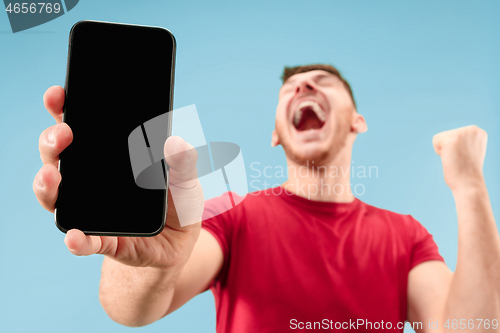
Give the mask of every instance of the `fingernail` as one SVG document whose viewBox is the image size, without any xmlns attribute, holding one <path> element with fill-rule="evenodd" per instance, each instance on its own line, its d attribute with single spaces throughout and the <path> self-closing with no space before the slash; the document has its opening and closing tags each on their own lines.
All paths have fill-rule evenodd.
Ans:
<svg viewBox="0 0 500 333">
<path fill-rule="evenodd" d="M 47 139 L 48 143 L 54 143 L 54 134 L 56 126 L 55 128 L 55 126 L 48 132 Z"/>
<path fill-rule="evenodd" d="M 44 187 L 43 180 L 42 182 L 41 176 L 39 173 L 35 178 L 35 182 L 36 186 L 40 188 L 41 189 L 45 188 Z"/>
</svg>

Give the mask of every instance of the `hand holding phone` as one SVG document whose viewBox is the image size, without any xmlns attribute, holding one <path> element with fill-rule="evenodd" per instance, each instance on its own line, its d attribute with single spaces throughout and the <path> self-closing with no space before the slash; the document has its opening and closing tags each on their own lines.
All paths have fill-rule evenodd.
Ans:
<svg viewBox="0 0 500 333">
<path fill-rule="evenodd" d="M 181 257 L 174 255 L 180 251 L 184 253 L 190 253 L 197 239 L 201 226 L 201 222 L 181 228 L 178 218 L 177 206 L 195 219 L 202 216 L 203 208 L 203 193 L 198 178 L 193 179 L 192 174 L 196 172 L 196 150 L 179 137 L 170 137 L 165 144 L 165 150 L 171 174 L 170 185 L 176 186 L 176 182 L 185 184 L 185 179 L 190 179 L 191 185 L 180 188 L 183 192 L 176 201 L 177 208 L 171 199 L 167 215 L 166 226 L 158 236 L 144 238 L 132 237 L 98 236 L 86 236 L 82 231 L 74 229 L 67 232 L 65 242 L 69 250 L 76 255 L 103 254 L 129 266 L 166 268 L 182 264 L 189 256 Z M 62 111 L 66 94 L 62 87 L 56 86 L 48 89 L 43 98 L 46 109 L 56 119 L 56 124 L 43 131 L 39 140 L 39 147 L 41 159 L 44 164 L 35 177 L 33 185 L 34 192 L 40 204 L 50 212 L 54 212 L 61 175 L 58 170 L 59 154 L 71 144 L 73 139 L 73 134 L 71 129 L 67 124 L 62 122 Z M 175 155 L 175 160 L 169 158 Z M 91 155 L 83 158 L 92 158 Z M 179 153 L 186 150 L 185 154 Z M 101 190 L 97 187 L 95 191 Z"/>
<path fill-rule="evenodd" d="M 135 186 L 128 156 L 127 137 L 131 130 L 153 116 L 170 111 L 172 101 L 175 41 L 167 29 L 84 21 L 73 25 L 70 36 L 66 90 L 58 86 L 49 88 L 44 95 L 44 105 L 57 123 L 42 132 L 39 142 L 40 156 L 44 164 L 35 178 L 33 188 L 39 202 L 45 209 L 54 212 L 59 202 L 59 211 L 56 217 L 58 227 L 67 232 L 65 243 L 74 255 L 104 254 L 126 265 L 135 266 L 170 267 L 187 258 L 176 256 L 175 250 L 189 254 L 198 236 L 201 222 L 181 228 L 177 209 L 181 209 L 194 221 L 200 221 L 203 210 L 203 193 L 196 175 L 196 155 L 196 151 L 179 137 L 169 137 L 164 148 L 173 186 L 190 178 L 190 186 L 181 188 L 182 194 L 176 201 L 176 208 L 167 187 L 163 190 L 145 190 Z M 149 238 L 115 237 L 128 234 L 148 236 L 157 235 Z M 64 155 L 64 161 L 59 160 L 60 155 Z"/>
</svg>

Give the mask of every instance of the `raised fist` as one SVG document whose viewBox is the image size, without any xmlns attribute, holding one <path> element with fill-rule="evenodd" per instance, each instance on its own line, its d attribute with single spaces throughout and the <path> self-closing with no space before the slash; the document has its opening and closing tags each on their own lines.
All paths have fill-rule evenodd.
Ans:
<svg viewBox="0 0 500 333">
<path fill-rule="evenodd" d="M 442 132 L 433 136 L 433 145 L 436 152 L 442 159 L 443 170 L 446 183 L 452 191 L 469 186 L 475 186 L 479 184 L 483 181 L 483 174 L 482 170 L 487 144 L 487 133 L 475 125 L 469 126 Z"/>
</svg>

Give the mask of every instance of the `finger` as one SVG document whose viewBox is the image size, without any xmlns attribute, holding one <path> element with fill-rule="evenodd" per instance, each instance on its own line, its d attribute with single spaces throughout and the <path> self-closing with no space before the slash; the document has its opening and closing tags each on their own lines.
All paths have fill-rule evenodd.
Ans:
<svg viewBox="0 0 500 333">
<path fill-rule="evenodd" d="M 94 254 L 112 254 L 116 251 L 117 237 L 112 237 L 90 236 L 85 235 L 82 231 L 75 229 L 67 231 L 64 241 L 69 251 L 75 255 L 80 256 L 86 256 Z"/>
<path fill-rule="evenodd" d="M 57 167 L 60 153 L 71 143 L 73 139 L 73 135 L 72 131 L 69 126 L 65 123 L 61 123 L 52 126 L 43 131 L 39 139 L 39 148 L 41 159 L 44 164 L 51 164 Z"/>
<path fill-rule="evenodd" d="M 181 138 L 177 136 L 171 136 L 166 141 L 164 149 L 165 160 L 169 167 L 169 182 L 172 184 L 184 187 L 190 187 L 194 185 L 193 181 L 197 179 L 197 172 L 196 165 L 198 156 L 196 149 Z"/>
<path fill-rule="evenodd" d="M 37 199 L 42 207 L 51 212 L 54 212 L 55 204 L 57 198 L 58 192 L 58 187 L 61 180 L 61 176 L 58 170 L 54 165 L 50 164 L 45 164 L 39 171 L 35 177 L 33 184 L 33 190 L 35 194 Z"/>
<path fill-rule="evenodd" d="M 48 88 L 44 94 L 43 99 L 45 108 L 47 109 L 49 113 L 53 116 L 57 123 L 62 123 L 63 108 L 65 99 L 65 92 L 63 87 L 59 86 L 53 86 Z"/>
<path fill-rule="evenodd" d="M 434 149 L 436 153 L 436 154 L 441 155 L 442 141 L 442 133 L 441 133 L 434 135 L 434 136 L 432 141 Z"/>
<path fill-rule="evenodd" d="M 165 159 L 170 168 L 169 181 L 169 208 L 167 212 L 167 226 L 177 229 L 200 222 L 203 211 L 204 204 L 203 191 L 200 183 L 197 177 L 197 172 L 196 165 L 198 156 L 196 151 L 191 145 L 187 143 L 180 137 L 173 136 L 167 139 L 164 149 Z"/>
</svg>

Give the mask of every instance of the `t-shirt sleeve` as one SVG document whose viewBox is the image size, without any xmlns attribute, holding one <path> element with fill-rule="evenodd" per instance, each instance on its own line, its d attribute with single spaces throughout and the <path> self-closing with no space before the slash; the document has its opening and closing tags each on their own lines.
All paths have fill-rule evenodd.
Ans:
<svg viewBox="0 0 500 333">
<path fill-rule="evenodd" d="M 411 216 L 409 216 L 410 219 L 412 232 L 411 233 L 412 237 L 410 266 L 410 270 L 419 264 L 423 262 L 433 260 L 444 261 L 443 257 L 439 254 L 438 247 L 434 240 L 432 236 L 423 225 Z"/>
</svg>

